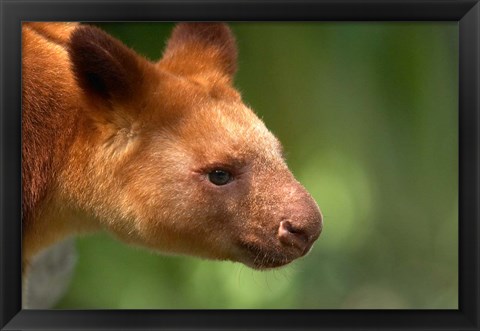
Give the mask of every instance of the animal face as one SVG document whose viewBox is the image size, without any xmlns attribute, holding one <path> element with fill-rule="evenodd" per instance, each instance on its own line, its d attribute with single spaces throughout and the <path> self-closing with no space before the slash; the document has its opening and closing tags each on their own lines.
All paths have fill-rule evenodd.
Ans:
<svg viewBox="0 0 480 331">
<path fill-rule="evenodd" d="M 280 266 L 306 254 L 321 232 L 322 218 L 317 204 L 290 172 L 283 157 L 281 144 L 268 130 L 260 119 L 242 101 L 232 84 L 237 55 L 234 38 L 227 25 L 216 23 L 182 23 L 175 28 L 161 60 L 155 63 L 148 61 L 97 28 L 86 26 L 78 27 L 71 36 L 68 48 L 72 69 L 81 92 L 80 104 L 85 117 L 79 125 L 79 134 L 72 147 L 69 160 L 61 176 L 60 191 L 62 196 L 78 209 L 127 242 L 152 248 L 158 251 L 193 255 L 206 258 L 237 261 L 258 269 Z"/>
</svg>

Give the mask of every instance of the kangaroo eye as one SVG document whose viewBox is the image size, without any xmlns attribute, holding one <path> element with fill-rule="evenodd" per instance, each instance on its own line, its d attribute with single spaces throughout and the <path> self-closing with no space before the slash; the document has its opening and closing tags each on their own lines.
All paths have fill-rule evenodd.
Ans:
<svg viewBox="0 0 480 331">
<path fill-rule="evenodd" d="M 208 175 L 209 181 L 214 184 L 218 186 L 220 186 L 224 185 L 228 183 L 233 179 L 232 175 L 228 171 L 217 169 L 216 169 L 207 174 Z"/>
</svg>

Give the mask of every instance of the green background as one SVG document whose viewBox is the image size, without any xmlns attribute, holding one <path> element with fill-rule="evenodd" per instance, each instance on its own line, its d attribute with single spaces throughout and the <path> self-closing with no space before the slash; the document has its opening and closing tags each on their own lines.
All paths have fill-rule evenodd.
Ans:
<svg viewBox="0 0 480 331">
<path fill-rule="evenodd" d="M 239 48 L 239 70 L 235 83 L 243 97 L 284 145 L 290 169 L 315 198 L 324 214 L 324 231 L 309 255 L 282 269 L 264 272 L 254 271 L 237 263 L 204 261 L 195 258 L 165 256 L 130 247 L 102 233 L 77 240 L 79 260 L 70 289 L 57 308 L 416 308 L 458 308 L 458 163 L 458 107 L 458 23 L 231 23 Z M 166 23 L 124 23 L 99 25 L 149 59 L 158 60 L 173 25 Z"/>
</svg>

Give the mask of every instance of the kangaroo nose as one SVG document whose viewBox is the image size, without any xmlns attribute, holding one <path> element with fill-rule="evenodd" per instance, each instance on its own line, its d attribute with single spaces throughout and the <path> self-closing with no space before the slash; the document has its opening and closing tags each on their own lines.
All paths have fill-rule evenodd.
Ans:
<svg viewBox="0 0 480 331">
<path fill-rule="evenodd" d="M 278 237 L 281 243 L 285 244 L 284 245 L 296 247 L 300 251 L 302 256 L 309 252 L 310 249 L 314 242 L 318 237 L 320 231 L 315 231 L 316 233 L 309 234 L 305 228 L 299 227 L 295 227 L 290 220 L 285 220 L 280 222 L 278 233 Z"/>
</svg>

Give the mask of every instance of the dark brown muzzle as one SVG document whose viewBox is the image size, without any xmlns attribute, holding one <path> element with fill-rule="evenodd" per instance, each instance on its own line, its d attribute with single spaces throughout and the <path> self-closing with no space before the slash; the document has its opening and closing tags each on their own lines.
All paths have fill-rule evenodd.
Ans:
<svg viewBox="0 0 480 331">
<path fill-rule="evenodd" d="M 286 214 L 289 217 L 285 217 L 280 223 L 278 229 L 278 238 L 281 244 L 286 247 L 291 247 L 297 250 L 300 256 L 306 255 L 310 250 L 313 244 L 319 236 L 323 227 L 323 221 L 321 213 L 317 205 L 311 196 L 301 187 L 300 198 L 291 203 Z"/>
</svg>

